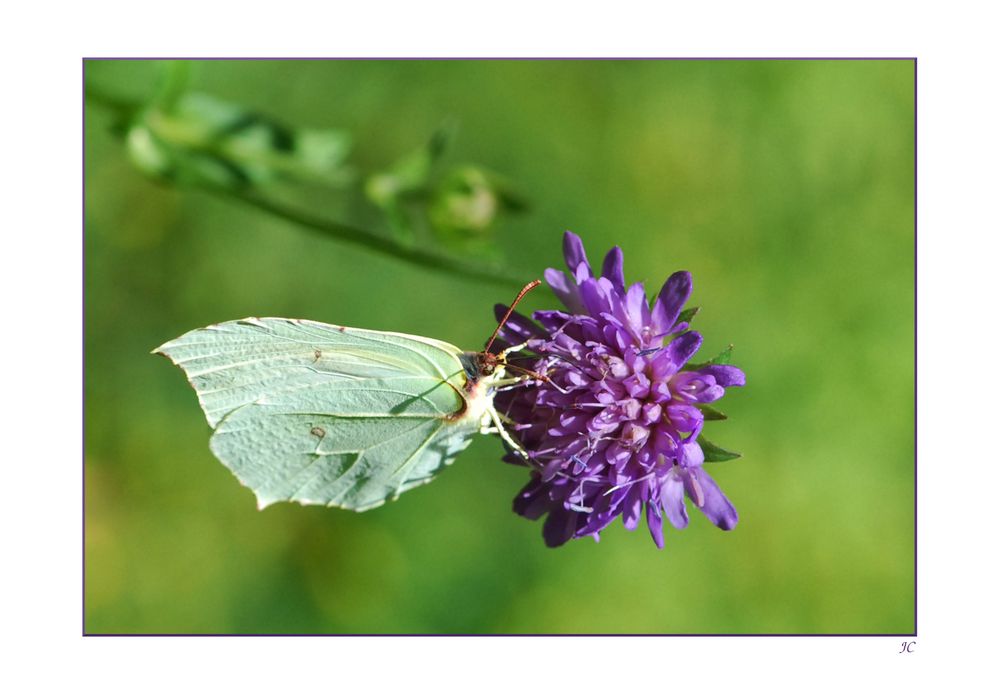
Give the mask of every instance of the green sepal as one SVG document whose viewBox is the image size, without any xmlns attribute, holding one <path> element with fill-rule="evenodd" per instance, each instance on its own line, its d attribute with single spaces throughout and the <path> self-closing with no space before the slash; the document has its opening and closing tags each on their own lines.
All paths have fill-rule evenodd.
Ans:
<svg viewBox="0 0 1000 694">
<path fill-rule="evenodd" d="M 706 404 L 697 404 L 696 406 L 702 413 L 706 421 L 715 421 L 728 419 L 727 415 L 711 406 Z"/>
<path fill-rule="evenodd" d="M 735 345 L 730 344 L 726 349 L 721 352 L 715 357 L 708 362 L 708 365 L 730 365 L 731 357 Z"/>
<path fill-rule="evenodd" d="M 730 451 L 710 442 L 702 436 L 699 436 L 697 441 L 703 452 L 705 462 L 721 462 L 735 459 L 741 457 L 741 453 Z"/>
<path fill-rule="evenodd" d="M 731 343 L 727 348 L 710 360 L 706 362 L 696 363 L 689 363 L 683 367 L 683 370 L 688 371 L 698 370 L 704 367 L 714 365 L 727 365 L 730 363 L 731 357 L 734 347 Z"/>
<path fill-rule="evenodd" d="M 696 306 L 684 310 L 680 313 L 677 319 L 677 322 L 686 322 L 690 323 L 693 318 L 698 314 L 700 310 L 700 306 Z"/>
</svg>

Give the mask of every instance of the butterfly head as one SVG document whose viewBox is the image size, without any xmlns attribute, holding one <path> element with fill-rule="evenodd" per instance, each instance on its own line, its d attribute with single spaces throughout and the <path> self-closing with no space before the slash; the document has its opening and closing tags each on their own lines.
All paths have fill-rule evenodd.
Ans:
<svg viewBox="0 0 1000 694">
<path fill-rule="evenodd" d="M 523 287 L 519 292 L 487 342 L 483 350 L 479 352 L 468 352 L 463 355 L 463 364 L 467 377 L 466 389 L 471 391 L 480 380 L 489 377 L 500 378 L 503 374 L 504 368 L 507 364 L 507 353 L 518 348 L 510 348 L 499 353 L 493 353 L 491 349 L 500 331 L 513 313 L 514 309 L 527 292 L 541 284 L 541 280 L 534 280 Z"/>
<path fill-rule="evenodd" d="M 503 368 L 506 364 L 506 356 L 502 354 L 496 354 L 486 351 L 479 352 L 466 352 L 462 354 L 460 360 L 463 365 L 466 376 L 465 391 L 470 392 L 479 384 L 485 380 L 493 381 L 503 376 Z"/>
</svg>

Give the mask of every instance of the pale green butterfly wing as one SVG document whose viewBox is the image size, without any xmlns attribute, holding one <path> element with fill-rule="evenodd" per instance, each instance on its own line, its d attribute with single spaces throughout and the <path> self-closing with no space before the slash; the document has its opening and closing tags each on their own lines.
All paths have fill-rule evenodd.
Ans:
<svg viewBox="0 0 1000 694">
<path fill-rule="evenodd" d="M 253 318 L 196 329 L 156 349 L 184 370 L 214 431 L 210 444 L 212 451 L 257 496 L 260 507 L 282 500 L 363 510 L 376 506 L 413 487 L 427 482 L 469 444 L 490 407 L 489 398 L 481 388 L 474 397 L 465 391 L 466 378 L 461 350 L 444 342 L 416 336 L 340 327 L 310 321 L 275 318 Z"/>
</svg>

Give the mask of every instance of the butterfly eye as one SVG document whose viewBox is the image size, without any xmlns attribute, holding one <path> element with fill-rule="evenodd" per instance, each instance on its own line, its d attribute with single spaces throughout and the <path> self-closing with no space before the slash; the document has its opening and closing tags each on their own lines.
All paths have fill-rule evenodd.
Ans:
<svg viewBox="0 0 1000 694">
<path fill-rule="evenodd" d="M 478 355 L 478 361 L 477 365 L 478 369 L 478 374 L 480 377 L 492 375 L 496 367 L 496 361 L 495 356 L 487 352 L 483 352 Z"/>
</svg>

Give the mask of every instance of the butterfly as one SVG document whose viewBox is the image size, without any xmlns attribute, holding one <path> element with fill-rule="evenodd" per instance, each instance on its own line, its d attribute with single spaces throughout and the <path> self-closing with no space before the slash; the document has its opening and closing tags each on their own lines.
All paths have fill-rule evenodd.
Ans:
<svg viewBox="0 0 1000 694">
<path fill-rule="evenodd" d="M 469 353 L 443 341 L 419 336 L 338 326 L 307 320 L 279 318 L 251 318 L 220 323 L 193 330 L 155 349 L 184 371 L 214 432 L 209 440 L 212 453 L 256 494 L 259 509 L 282 500 L 365 511 L 430 481 L 480 434 L 499 434 L 512 450 L 524 452 L 505 429 L 502 416 L 493 406 L 493 396 L 497 388 L 520 385 L 541 375 L 507 364 L 507 356 L 526 347 L 518 344 L 495 354 L 490 351 L 498 332 L 522 297 L 541 282 L 535 280 L 524 287 L 482 351 Z"/>
</svg>

